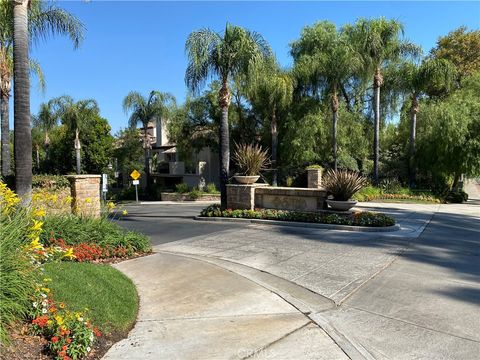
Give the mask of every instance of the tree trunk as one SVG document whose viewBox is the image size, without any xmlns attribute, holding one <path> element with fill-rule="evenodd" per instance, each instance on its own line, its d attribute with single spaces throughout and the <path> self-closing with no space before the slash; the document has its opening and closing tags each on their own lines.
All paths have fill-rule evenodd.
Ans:
<svg viewBox="0 0 480 360">
<path fill-rule="evenodd" d="M 44 172 L 48 172 L 49 168 L 49 151 L 50 139 L 48 133 L 48 131 L 45 131 L 45 139 L 44 143 L 45 151 Z"/>
<path fill-rule="evenodd" d="M 75 132 L 75 137 L 74 144 L 76 155 L 76 170 L 77 174 L 81 174 L 81 145 L 79 137 L 79 131 L 77 128 Z"/>
<path fill-rule="evenodd" d="M 271 159 L 273 171 L 272 182 L 273 187 L 278 185 L 278 181 L 277 176 L 278 178 L 277 165 L 277 159 L 278 137 L 277 123 L 276 110 L 276 106 L 274 105 L 272 113 L 271 126 L 272 155 Z"/>
<path fill-rule="evenodd" d="M 10 150 L 9 127 L 9 93 L 7 93 L 2 89 L 0 89 L 0 106 L 1 128 L 1 175 L 4 176 L 10 175 L 11 171 L 10 158 Z"/>
<path fill-rule="evenodd" d="M 148 121 L 145 127 L 144 125 L 144 141 L 143 139 L 144 145 L 143 143 L 144 151 L 144 169 L 146 177 L 146 193 L 149 194 L 150 190 L 151 177 L 150 174 L 150 145 L 148 131 Z"/>
<path fill-rule="evenodd" d="M 226 209 L 227 203 L 226 184 L 228 183 L 229 175 L 229 163 L 230 157 L 229 138 L 229 134 L 228 111 L 231 98 L 227 83 L 227 79 L 223 79 L 222 83 L 222 87 L 219 92 L 219 102 L 222 114 L 221 118 L 219 134 L 220 146 L 219 156 L 220 166 L 220 181 L 221 203 L 221 209 Z"/>
<path fill-rule="evenodd" d="M 415 92 L 412 96 L 412 102 L 410 112 L 411 117 L 410 132 L 410 150 L 409 163 L 410 187 L 413 188 L 415 187 L 416 177 L 415 159 L 416 149 L 416 127 L 417 115 L 419 108 L 418 100 L 418 96 Z"/>
<path fill-rule="evenodd" d="M 379 144 L 380 126 L 380 88 L 383 83 L 383 78 L 378 67 L 375 72 L 374 81 L 374 135 L 374 140 L 373 144 L 374 148 L 373 150 L 374 154 L 374 181 L 375 185 L 379 185 L 379 156 L 380 148 Z"/>
<path fill-rule="evenodd" d="M 14 41 L 13 46 L 14 68 L 14 146 L 15 168 L 15 185 L 17 194 L 23 197 L 23 203 L 27 205 L 30 201 L 32 186 L 32 143 L 30 121 L 30 90 L 29 67 L 29 57 L 28 53 L 29 49 L 28 20 L 28 0 L 16 0 L 14 3 Z"/>
<path fill-rule="evenodd" d="M 339 103 L 336 85 L 333 85 L 332 97 L 332 101 L 333 123 L 332 138 L 333 146 L 334 168 L 335 172 L 336 171 L 338 166 L 337 147 L 337 122 Z"/>
</svg>

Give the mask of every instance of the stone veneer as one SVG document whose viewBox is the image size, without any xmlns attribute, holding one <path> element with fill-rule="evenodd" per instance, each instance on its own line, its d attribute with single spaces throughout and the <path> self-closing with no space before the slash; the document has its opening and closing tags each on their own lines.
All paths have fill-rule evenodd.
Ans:
<svg viewBox="0 0 480 360">
<path fill-rule="evenodd" d="M 71 195 L 73 199 L 72 204 L 72 213 L 82 216 L 86 216 L 98 218 L 101 214 L 100 191 L 100 187 L 101 175 L 70 175 L 66 177 L 69 179 L 71 187 Z"/>
<path fill-rule="evenodd" d="M 248 209 L 263 208 L 284 210 L 303 211 L 312 212 L 327 209 L 326 201 L 327 193 L 324 189 L 293 188 L 289 187 L 272 187 L 267 184 L 239 185 L 235 184 L 227 184 L 227 208 L 236 209 Z"/>
<path fill-rule="evenodd" d="M 307 183 L 308 183 L 307 187 L 310 188 L 318 189 L 322 188 L 322 174 L 323 170 L 321 169 L 307 169 Z"/>
</svg>

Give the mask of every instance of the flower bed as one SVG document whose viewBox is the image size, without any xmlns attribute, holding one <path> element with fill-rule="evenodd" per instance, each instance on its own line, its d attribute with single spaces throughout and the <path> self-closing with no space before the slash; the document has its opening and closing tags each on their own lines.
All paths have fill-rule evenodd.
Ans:
<svg viewBox="0 0 480 360">
<path fill-rule="evenodd" d="M 236 210 L 228 209 L 221 212 L 219 204 L 213 204 L 202 210 L 200 216 L 205 217 L 218 217 L 235 218 L 258 219 L 284 221 L 329 224 L 357 226 L 378 227 L 383 227 L 396 225 L 394 218 L 384 214 L 372 212 L 357 212 L 345 214 L 330 213 L 324 212 L 318 213 L 312 213 L 282 210 L 263 209 L 247 210 Z"/>
</svg>

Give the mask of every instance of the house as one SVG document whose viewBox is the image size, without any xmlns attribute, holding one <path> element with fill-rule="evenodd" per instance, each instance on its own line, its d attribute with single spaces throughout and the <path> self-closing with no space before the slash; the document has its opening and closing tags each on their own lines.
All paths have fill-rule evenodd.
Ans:
<svg viewBox="0 0 480 360">
<path fill-rule="evenodd" d="M 149 123 L 147 133 L 150 140 L 151 152 L 151 173 L 155 183 L 161 184 L 168 188 L 174 188 L 175 184 L 181 183 L 185 183 L 192 187 L 202 188 L 209 183 L 214 183 L 218 188 L 219 184 L 219 159 L 218 154 L 208 147 L 202 149 L 187 156 L 185 161 L 180 161 L 180 157 L 175 144 L 170 142 L 164 118 L 160 121 L 153 121 Z M 143 130 L 141 130 L 141 135 L 143 139 Z"/>
</svg>

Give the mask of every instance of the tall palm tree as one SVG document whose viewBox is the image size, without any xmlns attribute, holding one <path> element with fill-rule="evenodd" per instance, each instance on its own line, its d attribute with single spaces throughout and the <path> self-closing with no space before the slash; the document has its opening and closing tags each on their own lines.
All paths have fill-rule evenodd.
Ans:
<svg viewBox="0 0 480 360">
<path fill-rule="evenodd" d="M 301 39 L 291 44 L 292 48 L 291 52 L 295 61 L 295 72 L 307 85 L 316 88 L 318 92 L 323 92 L 329 100 L 332 113 L 332 143 L 334 163 L 334 169 L 337 170 L 338 163 L 337 156 L 337 132 L 339 101 L 339 93 L 344 86 L 346 81 L 353 76 L 359 71 L 361 64 L 354 50 L 345 35 L 337 30 L 335 25 L 327 21 L 317 23 L 311 27 L 306 27 L 302 32 Z"/>
<path fill-rule="evenodd" d="M 126 114 L 130 113 L 129 124 L 131 128 L 136 128 L 138 123 L 142 125 L 144 139 L 143 140 L 143 145 L 145 156 L 145 171 L 148 190 L 150 183 L 150 156 L 151 144 L 148 129 L 149 122 L 156 121 L 161 121 L 165 119 L 169 116 L 170 112 L 176 105 L 175 97 L 171 94 L 152 90 L 147 98 L 138 92 L 132 91 L 123 99 L 123 107 Z"/>
<path fill-rule="evenodd" d="M 248 75 L 247 90 L 249 97 L 251 103 L 262 111 L 265 118 L 270 118 L 271 148 L 271 161 L 273 169 L 272 185 L 277 187 L 277 172 L 278 126 L 277 122 L 279 113 L 283 112 L 292 101 L 294 82 L 292 77 L 288 72 L 281 69 L 274 57 L 270 57 L 266 61 L 260 62 L 251 67 Z"/>
<path fill-rule="evenodd" d="M 410 186 L 414 188 L 416 173 L 415 168 L 416 138 L 417 116 L 420 109 L 419 100 L 427 94 L 434 94 L 448 92 L 453 85 L 456 74 L 453 64 L 444 59 L 427 58 L 420 63 L 410 62 L 406 62 L 401 65 L 399 69 L 401 76 L 401 86 L 406 91 L 410 98 L 410 126 L 409 149 L 409 164 Z"/>
<path fill-rule="evenodd" d="M 79 20 L 69 13 L 53 4 L 38 0 L 32 0 L 19 2 L 11 1 L 0 1 L 0 103 L 2 131 L 2 174 L 8 173 L 10 169 L 9 141 L 8 137 L 9 129 L 9 121 L 8 117 L 9 109 L 9 102 L 11 87 L 11 80 L 13 73 L 13 53 L 12 49 L 14 45 L 14 6 L 20 6 L 27 7 L 28 29 L 28 37 L 27 42 L 36 42 L 47 39 L 51 35 L 58 34 L 67 35 L 72 41 L 76 49 L 83 38 L 83 26 Z M 38 74 L 42 85 L 43 80 L 39 66 L 30 60 L 30 68 Z"/>
<path fill-rule="evenodd" d="M 96 101 L 92 99 L 80 100 L 76 102 L 69 96 L 64 96 L 52 100 L 54 104 L 58 107 L 59 115 L 64 123 L 70 131 L 75 133 L 74 145 L 76 156 L 76 170 L 77 174 L 81 174 L 81 146 L 80 135 L 89 119 L 98 114 L 100 110 Z"/>
<path fill-rule="evenodd" d="M 220 78 L 221 86 L 218 96 L 222 114 L 219 133 L 220 145 L 219 153 L 220 163 L 220 176 L 221 208 L 226 208 L 226 186 L 229 176 L 229 163 L 230 157 L 228 111 L 231 100 L 231 94 L 228 84 L 236 75 L 247 73 L 249 65 L 272 55 L 270 48 L 262 36 L 257 33 L 249 31 L 241 27 L 227 24 L 222 35 L 207 28 L 192 32 L 187 38 L 185 48 L 188 58 L 188 64 L 185 76 L 185 82 L 189 89 L 196 93 L 203 86 L 206 80 L 212 77 Z"/>
<path fill-rule="evenodd" d="M 415 57 L 420 54 L 421 50 L 419 47 L 400 38 L 403 33 L 403 25 L 398 21 L 391 19 L 390 20 L 383 18 L 373 19 L 360 19 L 356 21 L 354 25 L 347 25 L 342 30 L 349 36 L 349 40 L 355 47 L 363 61 L 364 71 L 365 76 L 373 76 L 373 86 L 374 98 L 373 102 L 374 116 L 374 181 L 378 184 L 379 174 L 379 154 L 380 148 L 379 144 L 380 124 L 380 90 L 384 82 L 382 72 L 383 69 L 389 62 L 412 56 Z"/>
</svg>

